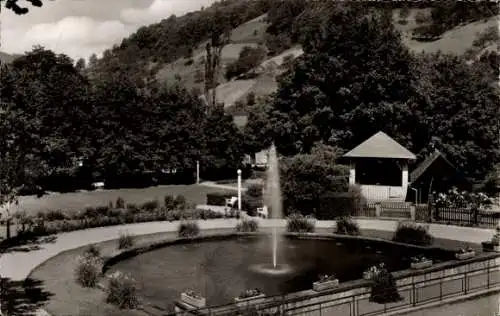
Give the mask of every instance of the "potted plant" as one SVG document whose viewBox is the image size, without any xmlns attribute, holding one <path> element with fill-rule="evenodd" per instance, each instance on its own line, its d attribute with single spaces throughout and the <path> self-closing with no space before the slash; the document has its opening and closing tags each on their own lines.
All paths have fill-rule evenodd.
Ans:
<svg viewBox="0 0 500 316">
<path fill-rule="evenodd" d="M 486 251 L 491 251 L 500 252 L 500 226 L 497 226 L 495 235 L 492 237 L 491 241 L 488 241 L 482 242 L 483 250 Z"/>
<path fill-rule="evenodd" d="M 260 290 L 256 288 L 254 289 L 249 289 L 244 291 L 238 296 L 233 299 L 239 308 L 243 305 L 252 304 L 257 304 L 262 303 L 265 299 L 265 293 L 264 293 Z"/>
<path fill-rule="evenodd" d="M 460 248 L 458 252 L 455 255 L 455 257 L 459 260 L 463 260 L 471 258 L 475 256 L 475 251 L 469 246 L 466 248 Z"/>
<path fill-rule="evenodd" d="M 332 274 L 333 275 L 320 275 L 319 280 L 313 283 L 313 290 L 318 292 L 321 291 L 332 288 L 338 285 L 339 283 L 338 279 Z"/>
<path fill-rule="evenodd" d="M 419 256 L 415 257 L 412 257 L 411 260 L 411 268 L 414 269 L 421 269 L 429 267 L 433 264 L 433 261 L 430 259 L 428 259 L 423 256 Z"/>
<path fill-rule="evenodd" d="M 206 306 L 206 299 L 199 293 L 192 290 L 188 290 L 186 291 L 181 293 L 181 301 L 186 304 L 190 305 L 197 308 L 202 308 Z"/>
</svg>

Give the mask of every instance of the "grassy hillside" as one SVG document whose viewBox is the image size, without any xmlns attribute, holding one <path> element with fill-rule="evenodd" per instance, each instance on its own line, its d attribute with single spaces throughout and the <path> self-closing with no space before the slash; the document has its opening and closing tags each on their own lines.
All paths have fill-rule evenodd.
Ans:
<svg viewBox="0 0 500 316">
<path fill-rule="evenodd" d="M 313 5 L 309 0 L 226 0 L 203 10 L 193 12 L 181 17 L 171 17 L 153 25 L 140 28 L 137 32 L 109 51 L 108 58 L 118 58 L 123 65 L 134 63 L 139 66 L 147 64 L 158 69 L 157 79 L 168 84 L 179 81 L 188 88 L 199 92 L 203 92 L 205 47 L 211 32 L 223 25 L 231 30 L 230 42 L 222 51 L 222 66 L 218 75 L 217 99 L 229 109 L 252 93 L 257 99 L 277 90 L 276 77 L 287 69 L 289 62 L 303 53 L 298 44 L 304 31 L 316 25 L 325 12 L 335 6 L 331 1 L 323 0 L 315 1 Z M 424 1 L 414 5 L 394 2 L 389 4 L 371 4 L 374 9 L 392 9 L 394 25 L 400 31 L 403 41 L 413 52 L 435 52 L 439 51 L 461 55 L 467 52 L 471 52 L 476 34 L 497 23 L 494 13 L 496 7 L 487 3 L 476 4 L 470 3 L 438 3 Z M 245 46 L 254 47 L 260 46 L 268 52 L 268 56 L 244 78 L 228 80 L 224 76 L 228 66 L 238 60 L 241 51 Z M 497 45 L 489 43 L 483 47 L 475 47 L 474 54 L 481 54 L 485 49 L 498 51 Z M 244 110 L 234 114 L 245 115 Z"/>
<path fill-rule="evenodd" d="M 0 52 L 0 62 L 3 63 L 9 63 L 13 61 L 14 59 L 18 57 L 18 55 L 13 55 L 2 52 Z"/>
</svg>

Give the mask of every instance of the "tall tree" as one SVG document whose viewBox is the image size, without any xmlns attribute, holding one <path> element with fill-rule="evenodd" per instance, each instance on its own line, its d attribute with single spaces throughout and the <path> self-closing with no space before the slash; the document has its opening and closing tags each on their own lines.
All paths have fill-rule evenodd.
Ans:
<svg viewBox="0 0 500 316">
<path fill-rule="evenodd" d="M 310 30 L 310 34 L 304 37 L 308 41 L 303 43 L 304 55 L 299 58 L 292 69 L 280 79 L 280 84 L 270 116 L 273 128 L 270 132 L 275 139 L 278 149 L 284 154 L 294 154 L 298 152 L 308 152 L 316 141 L 321 140 L 345 148 L 353 147 L 379 130 L 384 130 L 390 134 L 402 135 L 396 132 L 402 126 L 396 122 L 401 122 L 407 114 L 405 108 L 411 83 L 408 75 L 411 61 L 410 53 L 403 45 L 387 14 L 370 12 L 355 4 L 340 4 L 331 10 L 324 23 Z"/>
<path fill-rule="evenodd" d="M 492 86 L 489 74 L 480 67 L 467 64 L 465 58 L 437 53 L 439 54 L 425 54 L 418 56 L 415 60 L 415 67 L 413 73 L 416 77 L 414 89 L 415 93 L 409 108 L 413 114 L 413 119 L 408 126 L 413 128 L 412 137 L 415 150 L 422 158 L 430 152 L 429 144 L 443 151 L 458 168 L 473 180 L 480 182 L 492 169 L 495 163 L 500 162 L 500 109 L 498 105 L 499 91 L 498 86 Z"/>
<path fill-rule="evenodd" d="M 243 138 L 240 132 L 234 123 L 231 116 L 224 113 L 224 109 L 218 107 L 209 112 L 203 125 L 204 139 L 204 149 L 201 161 L 202 172 L 207 176 L 210 172 L 212 177 L 224 178 L 224 172 L 231 172 L 230 175 L 234 175 L 235 170 L 240 166 L 243 158 Z"/>
<path fill-rule="evenodd" d="M 220 73 L 221 61 L 221 54 L 224 46 L 228 44 L 231 36 L 231 30 L 229 22 L 226 17 L 220 11 L 216 11 L 210 24 L 211 29 L 210 40 L 206 45 L 205 49 L 206 53 L 205 62 L 205 97 L 208 103 L 209 108 L 213 108 L 217 105 L 216 90 Z"/>
<path fill-rule="evenodd" d="M 37 149 L 43 160 L 53 169 L 72 166 L 74 162 L 81 154 L 79 150 L 83 141 L 82 128 L 85 121 L 88 108 L 86 98 L 88 86 L 87 80 L 75 68 L 72 61 L 68 56 L 61 54 L 57 55 L 53 52 L 42 47 L 36 47 L 31 51 L 13 61 L 11 67 L 16 84 L 16 93 L 12 101 L 18 109 L 22 110 L 31 120 L 40 122 L 37 132 L 41 140 L 41 147 Z"/>
</svg>

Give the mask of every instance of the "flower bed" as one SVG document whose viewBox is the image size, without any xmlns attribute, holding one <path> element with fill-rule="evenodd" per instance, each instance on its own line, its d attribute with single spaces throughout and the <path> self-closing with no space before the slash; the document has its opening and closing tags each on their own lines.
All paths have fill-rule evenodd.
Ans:
<svg viewBox="0 0 500 316">
<path fill-rule="evenodd" d="M 187 290 L 189 291 L 182 292 L 180 297 L 181 301 L 187 304 L 197 308 L 202 308 L 206 306 L 206 300 L 205 298 L 201 296 L 201 294 L 196 292 L 192 290 Z"/>
<path fill-rule="evenodd" d="M 265 300 L 266 296 L 261 290 L 257 289 L 251 289 L 243 291 L 239 296 L 238 296 L 234 298 L 234 300 L 238 307 L 241 307 L 246 306 L 250 304 L 257 304 L 261 303 Z"/>
<path fill-rule="evenodd" d="M 491 239 L 491 241 L 488 241 L 482 242 L 483 250 L 485 251 L 489 251 L 500 252 L 500 226 L 496 226 L 496 231 L 494 235 Z"/>
<path fill-rule="evenodd" d="M 475 251 L 470 247 L 466 247 L 468 248 L 460 248 L 458 252 L 455 255 L 455 257 L 459 260 L 465 260 L 471 258 L 475 256 Z"/>
<path fill-rule="evenodd" d="M 318 292 L 333 288 L 337 286 L 338 286 L 339 282 L 337 278 L 333 275 L 321 275 L 318 281 L 313 283 L 313 290 Z"/>
<path fill-rule="evenodd" d="M 432 266 L 433 262 L 431 259 L 428 259 L 423 256 L 418 256 L 420 257 L 414 257 L 412 258 L 411 267 L 413 269 L 421 269 L 426 268 Z"/>
<path fill-rule="evenodd" d="M 139 205 L 128 203 L 124 208 L 125 202 L 122 198 L 118 198 L 115 207 L 112 202 L 109 206 L 94 207 L 90 207 L 78 212 L 49 211 L 45 213 L 41 212 L 34 216 L 30 216 L 23 214 L 18 214 L 18 222 L 22 224 L 16 236 L 3 240 L 0 244 L 0 248 L 18 246 L 37 239 L 37 238 L 54 234 L 79 230 L 84 229 L 119 225 L 144 222 L 213 219 L 227 217 L 219 213 L 208 210 L 185 209 L 185 205 L 177 204 L 178 209 L 171 209 L 172 205 L 167 205 L 161 206 L 158 201 L 154 200 Z M 182 200 L 178 196 L 177 200 Z"/>
</svg>

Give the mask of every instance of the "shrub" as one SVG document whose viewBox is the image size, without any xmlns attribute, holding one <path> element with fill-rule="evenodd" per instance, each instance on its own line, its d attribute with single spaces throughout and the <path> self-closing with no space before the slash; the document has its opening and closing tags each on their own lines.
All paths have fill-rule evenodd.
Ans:
<svg viewBox="0 0 500 316">
<path fill-rule="evenodd" d="M 121 209 L 125 208 L 125 202 L 123 198 L 122 197 L 118 197 L 116 201 L 115 206 L 116 208 Z"/>
<path fill-rule="evenodd" d="M 298 213 L 291 213 L 287 218 L 287 231 L 290 232 L 307 233 L 311 233 L 315 231 L 315 224 L 314 219 L 308 217 L 304 217 L 302 214 Z"/>
<path fill-rule="evenodd" d="M 263 186 L 259 184 L 253 184 L 248 187 L 246 193 L 245 191 L 245 195 L 252 196 L 250 197 L 262 198 L 262 193 Z"/>
<path fill-rule="evenodd" d="M 178 231 L 178 236 L 182 238 L 186 238 L 198 236 L 200 231 L 198 224 L 195 222 L 184 222 L 179 224 Z"/>
<path fill-rule="evenodd" d="M 433 237 L 428 231 L 428 227 L 424 226 L 411 222 L 399 222 L 396 230 L 394 233 L 392 240 L 398 242 L 410 244 L 423 246 L 427 245 L 431 245 L 433 241 Z"/>
<path fill-rule="evenodd" d="M 258 231 L 258 222 L 252 219 L 248 220 L 249 219 L 244 219 L 238 223 L 236 227 L 236 231 L 239 232 L 254 232 Z"/>
<path fill-rule="evenodd" d="M 140 208 L 141 209 L 145 211 L 151 212 L 159 208 L 159 204 L 160 204 L 158 200 L 156 198 L 155 200 L 147 201 L 142 204 Z"/>
<path fill-rule="evenodd" d="M 134 281 L 130 276 L 117 271 L 109 277 L 106 302 L 117 306 L 122 309 L 133 309 L 137 307 L 139 303 L 138 299 L 137 288 Z"/>
<path fill-rule="evenodd" d="M 338 222 L 337 223 L 335 233 L 338 234 L 355 236 L 360 235 L 360 232 L 359 225 L 349 217 L 343 217 L 336 221 Z"/>
<path fill-rule="evenodd" d="M 121 233 L 118 240 L 118 249 L 127 249 L 133 246 L 134 245 L 134 241 L 133 236 L 130 235 L 125 233 Z"/>
<path fill-rule="evenodd" d="M 207 193 L 207 203 L 208 205 L 212 205 L 225 206 L 226 198 L 230 198 L 234 196 L 236 194 L 232 193 Z"/>
<path fill-rule="evenodd" d="M 419 11 L 415 16 L 415 22 L 418 24 L 420 24 L 428 22 L 432 19 L 431 18 L 428 14 L 424 14 L 426 13 Z"/>
<path fill-rule="evenodd" d="M 86 254 L 78 258 L 78 262 L 75 271 L 75 275 L 77 283 L 84 287 L 89 287 L 93 288 L 97 285 L 102 272 L 103 262 L 101 258 L 93 255 Z"/>
<path fill-rule="evenodd" d="M 89 218 L 95 218 L 99 216 L 98 212 L 97 212 L 96 208 L 92 207 L 88 207 L 84 209 L 83 216 Z"/>
<path fill-rule="evenodd" d="M 97 216 L 101 216 L 107 213 L 110 209 L 111 208 L 112 208 L 112 204 L 111 203 L 111 207 L 109 205 L 103 206 L 99 206 L 95 208 L 95 210 L 97 214 Z"/>
<path fill-rule="evenodd" d="M 172 210 L 175 208 L 175 199 L 173 195 L 165 195 L 164 200 L 164 206 L 167 211 Z"/>
<path fill-rule="evenodd" d="M 68 218 L 67 217 L 61 210 L 53 210 L 49 211 L 43 215 L 42 216 L 45 220 L 50 221 L 64 220 Z"/>
<path fill-rule="evenodd" d="M 390 272 L 382 265 L 381 265 L 378 273 L 374 274 L 371 279 L 372 281 L 371 290 L 370 301 L 382 304 L 400 301 L 402 298 L 398 292 L 396 282 L 394 278 Z"/>
<path fill-rule="evenodd" d="M 174 203 L 176 209 L 182 210 L 186 209 L 187 205 L 187 203 L 186 198 L 182 195 L 177 195 L 175 198 Z"/>
<path fill-rule="evenodd" d="M 100 257 L 100 250 L 97 246 L 93 245 L 91 245 L 86 249 L 84 254 L 89 256 L 96 257 Z"/>
<path fill-rule="evenodd" d="M 126 203 L 126 207 L 127 211 L 128 211 L 135 214 L 139 212 L 140 210 L 140 209 L 136 204 L 132 203 L 128 203 L 127 205 Z"/>
</svg>

